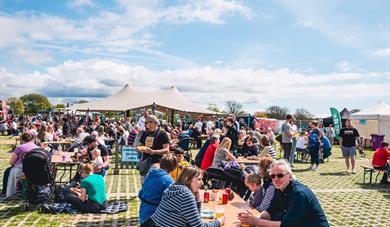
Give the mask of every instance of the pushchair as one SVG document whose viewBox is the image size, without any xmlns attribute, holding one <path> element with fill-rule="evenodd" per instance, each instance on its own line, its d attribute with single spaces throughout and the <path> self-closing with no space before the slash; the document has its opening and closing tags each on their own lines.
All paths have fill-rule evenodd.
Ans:
<svg viewBox="0 0 390 227">
<path fill-rule="evenodd" d="M 189 163 L 194 164 L 192 163 L 193 159 L 192 156 L 192 152 L 190 148 L 191 143 L 193 143 L 193 139 L 192 138 L 188 136 L 189 137 L 180 138 L 178 146 L 180 148 L 185 151 L 184 156 L 185 158 Z"/>
<path fill-rule="evenodd" d="M 40 148 L 36 148 L 27 153 L 22 157 L 23 167 L 23 171 L 26 179 L 25 190 L 24 195 L 28 203 L 26 209 L 32 209 L 36 206 L 51 199 L 54 193 L 54 181 L 52 172 L 51 167 L 51 156 L 50 152 L 44 149 Z"/>
</svg>

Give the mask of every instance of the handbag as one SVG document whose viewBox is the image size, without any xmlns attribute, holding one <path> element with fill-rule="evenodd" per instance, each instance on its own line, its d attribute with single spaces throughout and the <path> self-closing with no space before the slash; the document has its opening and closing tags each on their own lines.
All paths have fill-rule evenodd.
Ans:
<svg viewBox="0 0 390 227">
<path fill-rule="evenodd" d="M 141 177 L 142 176 L 146 176 L 149 170 L 151 165 L 152 165 L 152 158 L 150 157 L 143 159 L 139 165 L 139 169 Z"/>
<path fill-rule="evenodd" d="M 280 143 L 282 143 L 282 134 L 279 134 L 279 135 L 275 137 L 275 140 L 279 142 Z"/>
</svg>

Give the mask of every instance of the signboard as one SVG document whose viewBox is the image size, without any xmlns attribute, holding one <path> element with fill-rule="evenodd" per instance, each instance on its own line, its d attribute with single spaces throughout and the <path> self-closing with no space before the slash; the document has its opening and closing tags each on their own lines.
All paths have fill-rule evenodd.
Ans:
<svg viewBox="0 0 390 227">
<path fill-rule="evenodd" d="M 139 154 L 135 151 L 135 147 L 131 146 L 122 146 L 122 162 L 139 162 L 138 155 Z"/>
<path fill-rule="evenodd" d="M 341 128 L 341 118 L 339 112 L 334 108 L 330 108 L 331 113 L 333 122 L 334 130 L 335 128 L 336 139 L 338 139 Z"/>
</svg>

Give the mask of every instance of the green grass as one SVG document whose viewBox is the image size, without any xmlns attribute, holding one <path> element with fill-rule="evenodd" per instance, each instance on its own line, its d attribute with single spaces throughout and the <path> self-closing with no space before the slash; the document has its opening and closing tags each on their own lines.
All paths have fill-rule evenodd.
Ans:
<svg viewBox="0 0 390 227">
<path fill-rule="evenodd" d="M 359 166 L 365 164 L 369 164 L 369 160 L 366 158 L 357 157 L 357 174 L 343 175 L 342 172 L 346 169 L 339 146 L 335 146 L 332 152 L 333 153 L 329 161 L 321 164 L 319 171 L 308 171 L 304 170 L 311 164 L 296 162 L 295 164 L 294 173 L 300 181 L 309 186 L 316 194 L 326 214 L 331 226 L 390 226 L 390 187 L 378 184 L 362 184 L 363 180 L 363 175 L 362 170 Z M 21 201 L 16 201 L 0 202 L 0 226 L 83 226 L 87 225 L 94 226 L 137 226 L 138 222 L 138 215 L 139 201 L 135 196 L 140 187 L 140 177 L 137 171 L 130 169 L 122 169 L 119 175 L 112 175 L 112 169 L 115 163 L 112 163 L 112 167 L 106 178 L 106 188 L 110 199 L 125 200 L 129 202 L 129 211 L 114 215 L 103 215 L 87 214 L 77 215 L 61 214 L 57 215 L 47 214 L 41 214 L 36 211 L 24 212 L 24 203 Z M 5 152 L 3 148 L 7 148 L 13 141 L 8 140 L 8 137 L 0 137 L 0 177 L 2 177 L 3 171 L 8 165 L 8 161 L 10 154 Z M 372 157 L 372 151 L 366 150 L 367 157 Z"/>
</svg>

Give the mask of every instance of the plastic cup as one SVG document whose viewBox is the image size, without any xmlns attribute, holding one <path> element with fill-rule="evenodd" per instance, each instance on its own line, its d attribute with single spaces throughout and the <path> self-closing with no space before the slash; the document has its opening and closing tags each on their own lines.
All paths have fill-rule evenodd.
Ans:
<svg viewBox="0 0 390 227">
<path fill-rule="evenodd" d="M 224 217 L 225 211 L 225 207 L 223 206 L 218 206 L 220 205 L 216 206 L 216 219 L 218 219 Z"/>
</svg>

